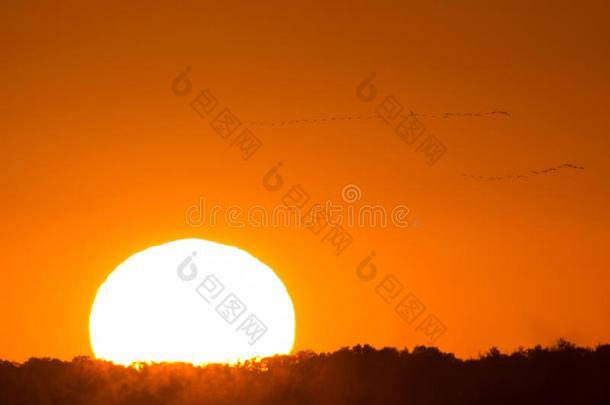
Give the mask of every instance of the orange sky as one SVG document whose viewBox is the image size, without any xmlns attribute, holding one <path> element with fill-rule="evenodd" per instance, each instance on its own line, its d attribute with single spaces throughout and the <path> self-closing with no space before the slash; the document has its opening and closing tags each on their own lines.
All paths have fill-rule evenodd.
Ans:
<svg viewBox="0 0 610 405">
<path fill-rule="evenodd" d="M 430 313 L 442 320 L 447 331 L 433 344 L 462 356 L 475 355 L 493 345 L 506 350 L 565 338 L 587 346 L 610 340 L 609 215 L 609 171 L 610 33 L 607 2 L 535 5 L 524 2 L 447 2 L 423 5 L 409 2 L 308 2 L 290 5 L 280 1 L 264 3 L 184 2 L 83 5 L 79 2 L 1 5 L 3 64 L 0 200 L 3 223 L 0 282 L 0 358 L 20 361 L 34 355 L 64 358 L 90 353 L 87 318 L 98 286 L 120 261 L 147 247 L 180 238 L 198 237 L 240 246 L 271 266 L 287 286 L 295 305 L 297 326 L 295 349 L 329 350 L 358 343 L 403 347 L 430 343 L 416 325 Z M 291 185 L 299 184 L 317 201 L 340 201 L 343 185 L 356 184 L 362 191 L 361 204 L 406 205 L 416 226 L 350 229 L 354 242 L 338 257 L 308 229 L 186 225 L 185 210 L 204 196 L 209 204 L 274 207 Z M 394 95 L 404 108 L 419 113 L 510 111 L 511 116 L 420 118 L 424 127 L 447 147 L 447 152 L 433 167 L 379 119 L 313 122 L 261 127 L 250 123 L 371 114 L 386 95 Z M 262 146 L 248 161 L 189 107 L 190 100 L 206 88 L 262 141 Z M 412 291 L 427 308 L 414 324 L 407 324 L 375 293 L 375 286 L 390 273 L 405 286 L 398 300 Z M 584 166 L 521 179 L 481 180 L 463 177 L 463 173 L 497 177 L 558 166 L 566 162 Z M 356 97 L 356 86 L 373 71 L 379 99 L 367 104 Z M 366 283 L 356 277 L 356 266 L 374 249 L 378 278 Z M 285 190 L 270 193 L 263 186 L 262 177 L 280 160 Z M 171 82 L 188 65 L 193 92 L 181 98 L 172 93 Z"/>
</svg>

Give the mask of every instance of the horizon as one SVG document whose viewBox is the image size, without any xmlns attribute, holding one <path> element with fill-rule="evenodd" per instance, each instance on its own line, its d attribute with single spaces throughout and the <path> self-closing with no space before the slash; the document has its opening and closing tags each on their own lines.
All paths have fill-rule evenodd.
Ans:
<svg viewBox="0 0 610 405">
<path fill-rule="evenodd" d="M 79 357 L 67 363 L 54 359 L 33 359 L 21 365 L 0 361 L 0 400 L 7 403 L 50 404 L 79 403 L 145 404 L 149 405 L 207 403 L 282 404 L 290 403 L 323 404 L 377 404 L 427 403 L 431 404 L 514 403 L 528 404 L 551 403 L 606 403 L 610 392 L 607 382 L 610 363 L 610 345 L 599 346 L 595 351 L 580 348 L 566 341 L 559 341 L 554 347 L 525 349 L 507 356 L 493 348 L 477 359 L 462 360 L 431 347 L 415 347 L 412 352 L 386 348 L 379 351 L 365 345 L 322 354 L 302 352 L 292 355 L 277 355 L 254 362 L 250 361 L 238 365 L 212 364 L 201 367 L 188 363 L 137 364 L 132 367 L 118 366 L 103 360 Z"/>
<path fill-rule="evenodd" d="M 368 344 L 359 344 L 339 348 L 335 350 L 317 352 L 309 349 L 305 349 L 285 354 L 275 354 L 268 356 L 243 359 L 234 364 L 229 364 L 225 362 L 215 362 L 196 364 L 186 361 L 181 362 L 173 361 L 137 361 L 128 365 L 116 363 L 111 360 L 97 358 L 92 355 L 77 355 L 70 359 L 61 359 L 49 357 L 31 357 L 22 362 L 17 362 L 0 358 L 0 362 L 7 362 L 18 366 L 22 366 L 31 361 L 56 361 L 67 363 L 84 360 L 111 364 L 112 366 L 128 368 L 139 370 L 143 367 L 163 365 L 186 365 L 198 368 L 221 366 L 238 368 L 250 364 L 258 364 L 265 361 L 283 357 L 288 358 L 299 357 L 305 355 L 323 356 L 332 355 L 342 352 L 364 351 L 381 352 L 389 351 L 398 353 L 413 354 L 423 351 L 430 351 L 449 356 L 463 362 L 470 361 L 479 361 L 488 357 L 526 355 L 530 353 L 540 351 L 545 352 L 580 351 L 593 352 L 610 348 L 610 344 L 599 344 L 595 346 L 578 346 L 560 337 L 553 345 L 543 346 L 539 344 L 529 347 L 521 346 L 511 352 L 504 352 L 493 346 L 483 351 L 479 352 L 476 356 L 460 357 L 451 352 L 445 352 L 434 346 L 419 345 L 411 347 L 375 347 Z"/>
</svg>

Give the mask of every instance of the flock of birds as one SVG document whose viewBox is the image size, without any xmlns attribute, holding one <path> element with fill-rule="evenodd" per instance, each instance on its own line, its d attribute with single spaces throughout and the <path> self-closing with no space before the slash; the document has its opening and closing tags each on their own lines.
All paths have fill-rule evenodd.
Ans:
<svg viewBox="0 0 610 405">
<path fill-rule="evenodd" d="M 371 115 L 352 115 L 332 116 L 316 118 L 304 118 L 291 120 L 277 121 L 252 121 L 249 125 L 258 126 L 266 126 L 270 127 L 300 124 L 313 124 L 337 121 L 353 121 L 362 120 L 383 119 L 382 115 L 377 114 Z M 500 176 L 487 176 L 472 174 L 463 174 L 460 176 L 479 180 L 485 180 L 494 181 L 514 179 L 526 179 L 532 176 L 544 175 L 566 169 L 584 170 L 584 167 L 568 163 L 539 170 L 531 170 L 525 174 L 512 174 Z M 448 112 L 436 114 L 427 114 L 411 112 L 410 114 L 400 114 L 399 117 L 403 118 L 409 116 L 414 116 L 428 118 L 476 117 L 493 116 L 498 115 L 511 116 L 510 112 L 499 110 L 485 112 Z"/>
<path fill-rule="evenodd" d="M 281 126 L 297 124 L 312 124 L 336 121 L 347 121 L 362 120 L 381 119 L 383 118 L 381 114 L 375 114 L 371 115 L 352 115 L 334 116 L 315 118 L 306 118 L 281 121 L 254 121 L 250 122 L 250 125 L 257 126 L 267 126 L 271 127 L 276 126 Z M 437 114 L 425 114 L 412 112 L 408 114 L 401 114 L 399 117 L 415 116 L 429 118 L 440 118 L 463 117 L 480 117 L 496 115 L 512 116 L 509 112 L 496 110 L 495 111 L 483 112 L 448 112 Z"/>
<path fill-rule="evenodd" d="M 516 174 L 500 176 L 491 176 L 493 177 L 479 175 L 469 174 L 462 174 L 461 176 L 475 179 L 480 180 L 491 180 L 489 181 L 497 180 L 520 179 L 524 179 L 530 176 L 545 175 L 549 173 L 558 171 L 564 169 L 571 169 L 584 170 L 584 166 L 578 166 L 570 163 L 566 163 L 561 165 L 540 170 L 529 170 L 529 175 L 521 174 Z"/>
</svg>

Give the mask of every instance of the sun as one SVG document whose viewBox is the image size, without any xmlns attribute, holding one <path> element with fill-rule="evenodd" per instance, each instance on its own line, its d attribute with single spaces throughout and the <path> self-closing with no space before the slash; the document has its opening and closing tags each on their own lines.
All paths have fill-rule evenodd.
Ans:
<svg viewBox="0 0 610 405">
<path fill-rule="evenodd" d="M 90 314 L 89 327 L 91 345 L 95 357 L 126 365 L 136 362 L 187 362 L 197 365 L 216 362 L 233 363 L 251 358 L 291 353 L 295 333 L 295 319 L 292 301 L 285 287 L 273 270 L 248 253 L 238 248 L 200 239 L 182 239 L 149 248 L 130 257 L 116 268 L 98 289 Z"/>
</svg>

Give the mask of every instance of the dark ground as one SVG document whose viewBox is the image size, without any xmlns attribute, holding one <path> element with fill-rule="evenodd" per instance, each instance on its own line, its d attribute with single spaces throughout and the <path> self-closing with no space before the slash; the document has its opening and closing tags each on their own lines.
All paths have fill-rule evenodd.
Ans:
<svg viewBox="0 0 610 405">
<path fill-rule="evenodd" d="M 388 348 L 376 350 L 368 346 L 359 346 L 330 353 L 301 352 L 290 356 L 277 356 L 237 366 L 214 365 L 199 367 L 183 364 L 144 365 L 138 370 L 80 356 L 70 362 L 48 359 L 32 359 L 22 364 L 0 361 L 0 404 L 218 404 L 495 404 L 610 404 L 610 345 L 599 346 L 595 349 L 578 348 L 562 340 L 555 347 L 524 349 L 506 356 L 493 348 L 478 359 L 462 360 L 431 347 L 416 347 L 411 351 Z"/>
</svg>

